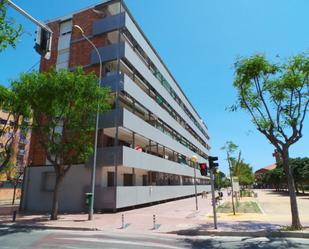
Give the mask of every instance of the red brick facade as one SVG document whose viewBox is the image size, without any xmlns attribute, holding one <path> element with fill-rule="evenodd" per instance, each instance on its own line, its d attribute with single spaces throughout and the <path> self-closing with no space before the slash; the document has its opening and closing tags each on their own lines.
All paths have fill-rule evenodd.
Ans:
<svg viewBox="0 0 309 249">
<path fill-rule="evenodd" d="M 97 76 L 99 73 L 99 65 L 90 66 L 91 62 L 91 52 L 93 48 L 91 46 L 81 35 L 78 30 L 72 29 L 70 50 L 69 63 L 69 69 L 75 68 L 77 66 L 85 66 L 85 72 L 96 72 Z M 88 9 L 75 14 L 72 17 L 72 26 L 79 25 L 84 31 L 86 36 L 98 47 L 104 46 L 107 42 L 107 36 L 103 34 L 98 36 L 92 37 L 92 31 L 93 21 L 103 18 L 101 16 L 95 13 L 92 9 Z M 43 58 L 41 59 L 40 68 L 40 72 L 48 71 L 51 67 L 55 67 L 57 62 L 58 44 L 60 28 L 61 20 L 48 23 L 48 26 L 52 29 L 53 33 L 52 47 L 50 61 Z M 44 150 L 40 144 L 39 145 L 37 134 L 33 133 L 31 140 L 29 156 L 29 163 L 33 165 L 46 165 L 46 158 Z M 96 10 L 100 8 L 99 6 L 96 6 Z"/>
</svg>

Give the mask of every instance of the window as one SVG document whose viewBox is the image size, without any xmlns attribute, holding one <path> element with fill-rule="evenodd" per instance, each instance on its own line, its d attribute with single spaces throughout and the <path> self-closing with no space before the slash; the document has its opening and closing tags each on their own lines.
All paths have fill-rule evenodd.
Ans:
<svg viewBox="0 0 309 249">
<path fill-rule="evenodd" d="M 55 172 L 46 172 L 42 173 L 42 180 L 41 184 L 42 188 L 42 191 L 49 192 L 53 191 L 55 186 L 56 179 L 56 175 Z"/>
<path fill-rule="evenodd" d="M 107 172 L 107 185 L 108 187 L 112 187 L 116 185 L 114 183 L 114 179 L 115 173 L 114 172 Z"/>
<path fill-rule="evenodd" d="M 58 52 L 57 60 L 57 64 L 60 63 L 68 62 L 69 58 L 69 49 L 64 49 Z"/>
<path fill-rule="evenodd" d="M 143 186 L 147 186 L 148 184 L 148 176 L 147 175 L 143 175 L 142 178 L 142 182 Z"/>
<path fill-rule="evenodd" d="M 17 149 L 21 150 L 25 150 L 25 144 L 19 144 L 19 148 Z"/>
<path fill-rule="evenodd" d="M 133 174 L 124 174 L 123 177 L 124 175 L 123 180 L 124 180 L 123 182 L 123 186 L 133 186 Z"/>
<path fill-rule="evenodd" d="M 7 120 L 0 118 L 0 124 L 6 125 L 7 121 Z"/>
<path fill-rule="evenodd" d="M 72 32 L 72 20 L 66 20 L 68 21 L 61 22 L 60 25 L 60 35 L 65 35 Z"/>
</svg>

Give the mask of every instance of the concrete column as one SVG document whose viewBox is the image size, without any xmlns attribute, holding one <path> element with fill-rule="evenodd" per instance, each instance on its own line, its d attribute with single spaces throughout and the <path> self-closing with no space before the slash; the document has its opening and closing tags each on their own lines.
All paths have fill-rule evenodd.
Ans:
<svg viewBox="0 0 309 249">
<path fill-rule="evenodd" d="M 133 132 L 132 135 L 132 147 L 134 150 L 135 146 L 135 132 Z"/>
<path fill-rule="evenodd" d="M 148 185 L 152 185 L 152 172 L 150 171 L 148 171 Z"/>
<path fill-rule="evenodd" d="M 136 179 L 135 168 L 132 168 L 133 182 L 133 186 L 136 186 Z"/>
<path fill-rule="evenodd" d="M 152 140 L 150 138 L 149 143 L 149 147 L 148 152 L 151 152 L 151 148 Z"/>
</svg>

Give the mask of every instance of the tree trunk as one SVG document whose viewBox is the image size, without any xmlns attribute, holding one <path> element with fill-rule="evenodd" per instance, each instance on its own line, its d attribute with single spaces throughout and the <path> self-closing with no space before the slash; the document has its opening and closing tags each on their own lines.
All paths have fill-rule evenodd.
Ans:
<svg viewBox="0 0 309 249">
<path fill-rule="evenodd" d="M 53 195 L 52 209 L 51 214 L 51 220 L 57 220 L 58 212 L 58 208 L 59 198 L 60 190 L 63 180 L 64 177 L 65 176 L 56 174 L 56 181 L 54 190 Z"/>
<path fill-rule="evenodd" d="M 305 194 L 304 187 L 303 183 L 301 183 L 302 194 Z"/>
<path fill-rule="evenodd" d="M 297 183 L 294 182 L 297 195 L 298 193 L 299 195 L 299 191 Z"/>
<path fill-rule="evenodd" d="M 12 201 L 12 205 L 16 204 L 15 203 L 16 189 L 17 185 L 18 184 L 14 183 L 14 188 Z"/>
<path fill-rule="evenodd" d="M 291 168 L 290 169 L 289 162 L 289 153 L 287 149 L 285 150 L 284 150 L 282 155 L 283 165 L 287 178 L 289 195 L 290 197 L 290 201 L 292 220 L 292 229 L 299 230 L 302 228 L 299 217 L 297 202 L 295 190 L 295 184 L 294 179 Z"/>
</svg>

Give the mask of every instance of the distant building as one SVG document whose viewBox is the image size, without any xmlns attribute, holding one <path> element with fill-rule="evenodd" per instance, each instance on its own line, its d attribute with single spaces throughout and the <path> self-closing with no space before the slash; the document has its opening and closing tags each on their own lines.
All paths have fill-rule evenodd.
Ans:
<svg viewBox="0 0 309 249">
<path fill-rule="evenodd" d="M 13 141 L 12 142 L 12 153 L 10 159 L 10 164 L 16 165 L 18 167 L 22 168 L 26 166 L 27 165 L 30 145 L 31 130 L 25 128 L 25 129 L 22 130 L 18 129 L 18 130 Z M 14 121 L 12 117 L 9 117 L 9 113 L 5 110 L 0 110 L 0 129 L 5 127 L 6 126 L 7 131 L 4 135 L 0 137 L 0 152 L 5 150 L 5 147 L 7 143 L 11 136 L 12 131 L 13 129 Z M 2 175 L 2 179 L 0 180 L 5 180 L 6 177 Z"/>
<path fill-rule="evenodd" d="M 102 85 L 109 86 L 116 97 L 112 111 L 100 115 L 98 145 L 98 157 L 96 175 L 95 209 L 106 209 L 113 210 L 166 200 L 185 197 L 194 195 L 194 168 L 191 159 L 194 154 L 198 157 L 198 163 L 206 162 L 210 151 L 208 129 L 195 109 L 130 13 L 123 1 L 111 0 L 67 15 L 50 21 L 47 25 L 54 31 L 53 46 L 50 60 L 41 60 L 40 71 L 47 71 L 50 67 L 73 69 L 81 64 L 86 72 L 99 72 L 99 60 L 94 48 L 72 27 L 77 24 L 84 30 L 84 34 L 97 46 L 103 62 Z M 44 211 L 50 210 L 54 180 L 53 168 L 49 164 L 36 138 L 36 134 L 32 136 L 30 158 L 32 165 L 27 170 L 22 208 L 26 210 Z M 90 165 L 78 165 L 72 167 L 64 181 L 64 186 L 60 195 L 59 211 L 85 211 L 85 193 L 90 191 Z M 201 175 L 197 169 L 198 193 L 210 191 L 209 178 Z"/>
<path fill-rule="evenodd" d="M 269 165 L 263 168 L 258 169 L 260 170 L 255 171 L 255 175 L 262 174 L 266 173 L 267 171 L 275 169 L 277 166 L 277 164 L 275 163 L 270 165 Z"/>
</svg>

